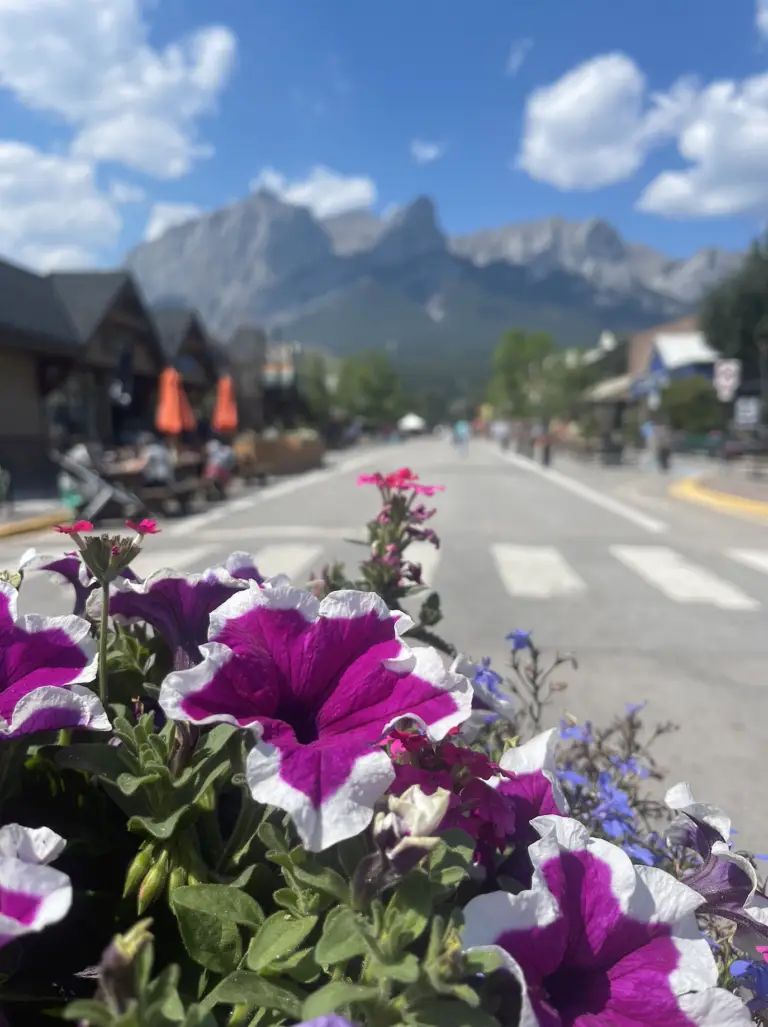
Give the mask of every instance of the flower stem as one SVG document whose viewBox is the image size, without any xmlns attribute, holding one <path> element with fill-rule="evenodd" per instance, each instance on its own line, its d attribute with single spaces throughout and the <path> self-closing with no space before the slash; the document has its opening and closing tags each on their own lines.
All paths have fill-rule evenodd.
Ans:
<svg viewBox="0 0 768 1027">
<path fill-rule="evenodd" d="M 99 648 L 99 693 L 102 705 L 106 711 L 108 699 L 107 654 L 107 641 L 109 606 L 109 586 L 106 582 L 102 587 L 102 605 L 100 623 Z"/>
</svg>

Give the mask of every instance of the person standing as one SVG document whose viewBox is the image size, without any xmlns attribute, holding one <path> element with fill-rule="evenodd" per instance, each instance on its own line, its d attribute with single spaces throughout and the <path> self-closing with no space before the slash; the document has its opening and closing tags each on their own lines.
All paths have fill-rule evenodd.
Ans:
<svg viewBox="0 0 768 1027">
<path fill-rule="evenodd" d="M 669 470 L 671 454 L 671 432 L 668 425 L 663 422 L 655 426 L 654 437 L 657 462 L 660 472 L 665 473 Z"/>
</svg>

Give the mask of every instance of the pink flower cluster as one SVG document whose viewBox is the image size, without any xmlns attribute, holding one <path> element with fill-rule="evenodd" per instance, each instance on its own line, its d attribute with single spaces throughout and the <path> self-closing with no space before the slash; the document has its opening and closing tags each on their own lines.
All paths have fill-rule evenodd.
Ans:
<svg viewBox="0 0 768 1027">
<path fill-rule="evenodd" d="M 410 468 L 404 467 L 396 471 L 387 474 L 377 473 L 360 475 L 357 480 L 358 486 L 369 485 L 374 485 L 381 489 L 390 492 L 404 492 L 409 491 L 416 495 L 432 496 L 439 492 L 444 491 L 445 486 L 439 485 L 426 485 L 421 483 L 419 477 Z"/>
</svg>

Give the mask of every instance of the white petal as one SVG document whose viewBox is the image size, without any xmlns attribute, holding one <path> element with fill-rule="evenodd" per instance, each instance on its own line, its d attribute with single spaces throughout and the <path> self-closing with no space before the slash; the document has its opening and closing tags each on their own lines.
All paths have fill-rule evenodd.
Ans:
<svg viewBox="0 0 768 1027">
<path fill-rule="evenodd" d="M 515 895 L 502 891 L 480 895 L 470 900 L 463 912 L 464 924 L 462 931 L 462 943 L 465 949 L 489 945 L 496 945 L 505 934 L 514 931 L 526 931 L 547 926 L 556 921 L 559 915 L 559 908 L 555 899 L 541 879 L 535 880 L 532 888 Z"/>
<path fill-rule="evenodd" d="M 295 610 L 309 623 L 316 621 L 318 616 L 319 602 L 312 594 L 304 590 L 285 585 L 278 585 L 273 582 L 269 588 L 260 588 L 255 581 L 240 581 L 244 588 L 230 597 L 210 615 L 209 640 L 214 641 L 226 627 L 229 621 L 237 619 L 252 611 L 260 608 L 278 610 Z"/>
<path fill-rule="evenodd" d="M 678 998 L 679 1005 L 684 1014 L 698 1027 L 748 1027 L 754 1022 L 748 1009 L 737 996 L 718 988 L 711 988 L 706 990 L 682 995 Z"/>
<path fill-rule="evenodd" d="M 259 741 L 248 755 L 246 766 L 246 778 L 253 797 L 257 802 L 273 805 L 289 813 L 304 846 L 311 852 L 319 852 L 339 842 L 360 834 L 372 821 L 374 804 L 384 794 L 396 777 L 391 761 L 383 750 L 369 751 L 357 759 L 347 780 L 318 809 L 307 796 L 280 778 L 281 752 L 274 746 Z"/>
<path fill-rule="evenodd" d="M 724 842 L 730 843 L 731 820 L 720 807 L 711 804 L 697 802 L 694 798 L 690 786 L 687 782 L 680 782 L 669 789 L 665 796 L 665 803 L 672 811 L 685 813 L 695 819 L 705 823 L 719 833 Z"/>
<path fill-rule="evenodd" d="M 91 626 L 85 619 L 73 614 L 59 617 L 48 617 L 37 614 L 26 614 L 17 621 L 18 627 L 33 637 L 37 632 L 56 631 L 63 632 L 82 653 L 88 662 L 69 682 L 67 686 L 92 681 L 96 677 L 98 662 L 98 650 L 96 642 L 91 636 Z M 33 642 L 32 637 L 29 642 Z"/>
<path fill-rule="evenodd" d="M 200 646 L 202 662 L 188 669 L 172 672 L 166 676 L 161 685 L 158 701 L 161 708 L 169 719 L 179 721 L 190 721 L 190 717 L 183 706 L 183 700 L 188 696 L 192 696 L 206 688 L 210 684 L 217 674 L 235 655 L 230 648 L 220 643 L 210 642 Z M 197 724 L 228 723 L 237 726 L 242 726 L 234 716 L 222 711 L 192 721 Z M 251 729 L 260 735 L 261 729 L 260 725 L 254 725 Z"/>
<path fill-rule="evenodd" d="M 499 764 L 503 770 L 519 775 L 529 774 L 539 772 L 551 783 L 555 804 L 560 812 L 567 813 L 568 806 L 557 777 L 556 754 L 560 733 L 555 729 L 550 729 L 534 737 L 522 745 L 510 748 L 503 755 Z M 492 783 L 495 788 L 502 779 L 497 777 Z"/>
<path fill-rule="evenodd" d="M 20 731 L 26 721 L 40 710 L 56 708 L 76 711 L 79 725 L 92 730 L 111 731 L 111 723 L 97 695 L 89 689 L 80 685 L 74 685 L 68 688 L 55 686 L 44 686 L 28 693 L 15 704 L 11 723 L 0 722 L 0 737 L 15 734 Z"/>
<path fill-rule="evenodd" d="M 25 863 L 48 864 L 58 857 L 66 846 L 66 840 L 47 827 L 35 828 L 28 828 L 18 824 L 11 824 L 0 828 L 0 858 L 15 858 Z"/>
<path fill-rule="evenodd" d="M 9 916 L 0 914 L 0 936 L 16 937 L 29 933 L 34 933 L 64 918 L 71 907 L 72 899 L 72 888 L 70 880 L 64 873 L 48 866 L 26 863 L 14 858 L 0 859 L 0 889 L 32 895 L 41 900 L 31 922 L 27 924 L 21 924 Z"/>
</svg>

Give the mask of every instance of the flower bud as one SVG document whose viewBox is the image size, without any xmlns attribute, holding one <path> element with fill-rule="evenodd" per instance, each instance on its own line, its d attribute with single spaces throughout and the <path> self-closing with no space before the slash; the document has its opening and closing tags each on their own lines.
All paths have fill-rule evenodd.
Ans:
<svg viewBox="0 0 768 1027">
<path fill-rule="evenodd" d="M 98 985 L 95 998 L 106 1004 L 119 1016 L 126 1012 L 135 1000 L 135 981 L 134 968 L 136 960 L 145 947 L 153 940 L 149 929 L 152 923 L 151 918 L 137 922 L 126 934 L 115 936 L 103 954 L 98 969 Z"/>
<path fill-rule="evenodd" d="M 154 846 L 150 843 L 143 843 L 136 855 L 127 872 L 123 892 L 123 897 L 126 897 L 133 893 L 140 885 L 152 865 L 154 857 Z"/>
<path fill-rule="evenodd" d="M 155 900 L 162 891 L 167 881 L 169 870 L 169 853 L 164 849 L 156 863 L 148 871 L 139 890 L 137 906 L 139 914 L 144 912 Z"/>
<path fill-rule="evenodd" d="M 176 888 L 186 886 L 188 878 L 187 872 L 183 866 L 176 866 L 171 871 L 168 878 L 167 894 L 170 899 Z"/>
</svg>

